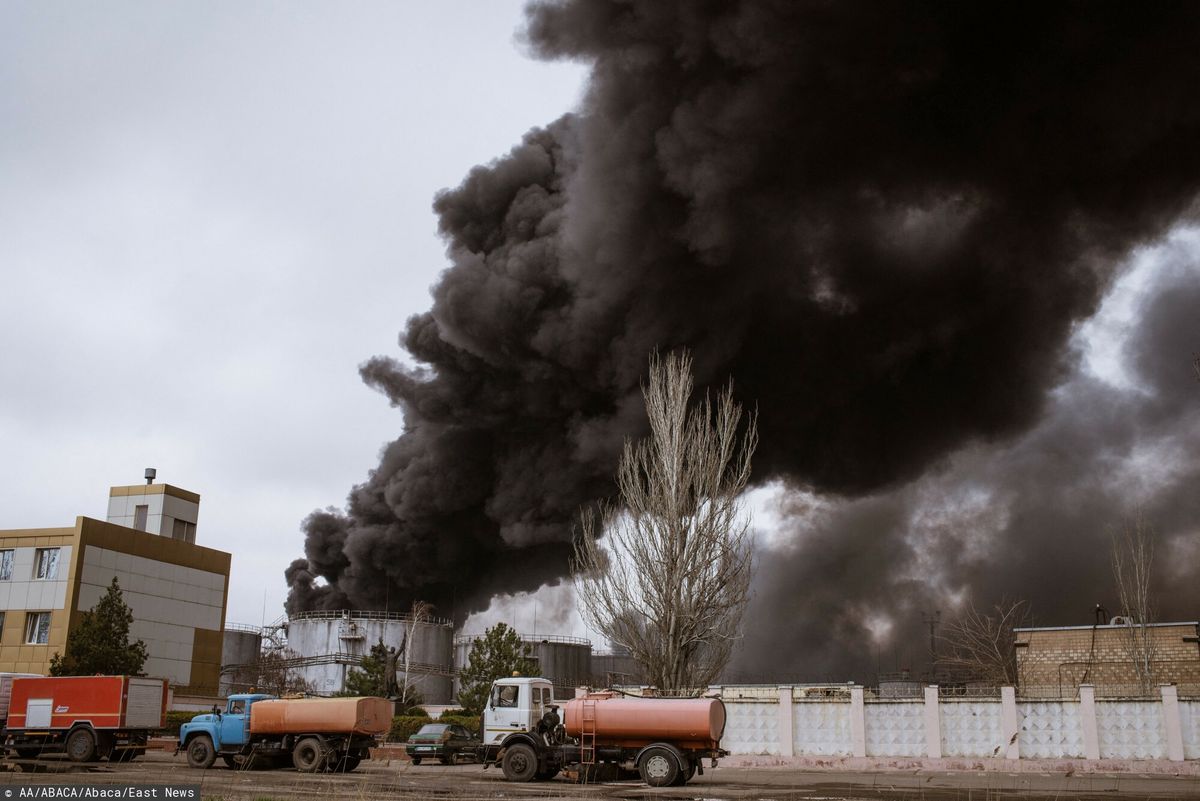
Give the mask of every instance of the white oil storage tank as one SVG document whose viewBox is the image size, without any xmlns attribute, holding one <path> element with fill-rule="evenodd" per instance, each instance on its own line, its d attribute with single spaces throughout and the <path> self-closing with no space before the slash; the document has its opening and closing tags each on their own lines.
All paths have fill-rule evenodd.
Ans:
<svg viewBox="0 0 1200 801">
<path fill-rule="evenodd" d="M 549 679 L 554 686 L 554 693 L 557 698 L 572 697 L 574 689 L 591 683 L 592 646 L 589 639 L 558 635 L 520 634 L 529 656 L 536 664 L 535 671 L 536 675 Z M 470 653 L 476 641 L 484 638 L 483 634 L 460 634 L 454 638 L 454 665 L 457 673 L 468 664 Z M 455 689 L 456 694 L 460 684 L 456 682 Z"/>
<path fill-rule="evenodd" d="M 287 622 L 287 646 L 294 670 L 315 694 L 332 695 L 345 689 L 346 678 L 378 642 L 395 651 L 396 681 L 400 687 L 408 686 L 415 689 L 425 704 L 449 704 L 452 693 L 453 652 L 453 628 L 450 621 L 426 616 L 417 617 L 393 612 L 353 610 L 320 610 L 293 614 Z"/>
</svg>

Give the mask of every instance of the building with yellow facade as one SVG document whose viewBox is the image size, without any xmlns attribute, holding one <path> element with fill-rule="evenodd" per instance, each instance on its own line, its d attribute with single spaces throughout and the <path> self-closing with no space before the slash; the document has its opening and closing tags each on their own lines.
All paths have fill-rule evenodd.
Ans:
<svg viewBox="0 0 1200 801">
<path fill-rule="evenodd" d="M 82 612 L 92 609 L 115 577 L 134 617 L 129 638 L 145 641 L 148 653 L 144 674 L 168 679 L 173 687 L 188 693 L 215 694 L 219 679 L 231 554 L 194 544 L 200 496 L 169 484 L 111 487 L 107 522 L 79 516 L 72 527 L 0 530 L 0 672 L 47 674 L 51 656 L 64 650 L 69 629 L 78 625 Z"/>
</svg>

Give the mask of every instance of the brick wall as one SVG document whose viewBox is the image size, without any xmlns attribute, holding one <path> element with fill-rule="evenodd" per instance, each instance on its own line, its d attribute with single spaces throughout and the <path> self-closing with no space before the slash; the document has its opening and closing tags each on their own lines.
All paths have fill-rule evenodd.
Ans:
<svg viewBox="0 0 1200 801">
<path fill-rule="evenodd" d="M 1100 697 L 1138 694 L 1138 681 L 1127 648 L 1129 629 L 1122 625 L 1104 625 L 1092 627 L 1025 629 L 1016 631 L 1016 649 L 1019 680 L 1022 694 L 1028 696 L 1072 696 L 1080 683 L 1094 684 Z M 1176 683 L 1182 695 L 1200 695 L 1200 644 L 1197 640 L 1198 625 L 1190 623 L 1153 624 L 1150 629 L 1155 651 L 1155 683 Z"/>
</svg>

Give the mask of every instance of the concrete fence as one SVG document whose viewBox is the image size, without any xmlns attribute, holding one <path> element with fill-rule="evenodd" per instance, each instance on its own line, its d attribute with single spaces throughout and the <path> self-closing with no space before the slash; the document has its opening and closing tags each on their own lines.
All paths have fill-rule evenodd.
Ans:
<svg viewBox="0 0 1200 801">
<path fill-rule="evenodd" d="M 1013 687 L 1002 688 L 1000 698 L 939 697 L 938 687 L 926 687 L 923 699 L 866 699 L 862 688 L 850 688 L 848 698 L 795 698 L 792 686 L 779 687 L 775 698 L 740 697 L 733 687 L 721 688 L 727 711 L 727 725 L 722 745 L 732 753 L 741 755 L 859 757 L 1050 759 L 1200 760 L 1200 700 L 1180 700 L 1175 686 L 1160 687 L 1160 697 L 1150 700 L 1096 700 L 1093 686 L 1083 685 L 1074 700 L 1017 699 Z"/>
</svg>

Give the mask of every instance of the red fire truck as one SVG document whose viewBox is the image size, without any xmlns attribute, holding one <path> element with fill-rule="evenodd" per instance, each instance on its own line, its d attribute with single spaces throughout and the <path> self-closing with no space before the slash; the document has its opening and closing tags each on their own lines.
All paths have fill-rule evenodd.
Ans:
<svg viewBox="0 0 1200 801">
<path fill-rule="evenodd" d="M 79 677 L 16 677 L 12 679 L 4 737 L 4 746 L 24 759 L 51 752 L 65 752 L 72 761 L 85 762 L 107 757 L 112 761 L 128 761 L 144 753 L 149 733 L 164 726 L 168 699 L 167 682 L 163 679 L 120 676 L 83 676 Z"/>
</svg>

